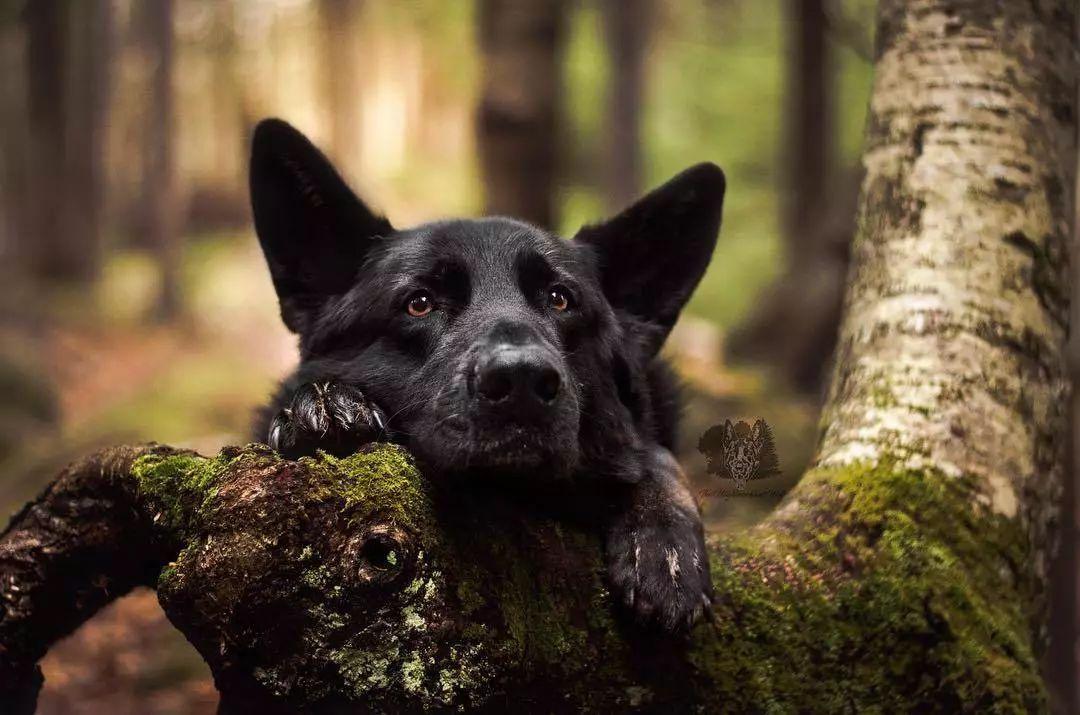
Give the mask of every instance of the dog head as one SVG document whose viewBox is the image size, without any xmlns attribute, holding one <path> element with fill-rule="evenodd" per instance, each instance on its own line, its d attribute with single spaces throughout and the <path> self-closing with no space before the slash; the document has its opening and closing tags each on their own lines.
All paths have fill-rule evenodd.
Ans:
<svg viewBox="0 0 1080 715">
<path fill-rule="evenodd" d="M 302 374 L 355 381 L 389 417 L 390 426 L 423 462 L 441 471 L 482 471 L 568 475 L 581 463 L 609 463 L 649 431 L 650 411 L 644 374 L 709 263 L 720 222 L 725 177 L 715 165 L 702 164 L 687 170 L 608 221 L 581 229 L 572 242 L 513 219 L 449 220 L 398 230 L 357 198 L 325 158 L 305 137 L 284 122 L 269 119 L 257 126 L 252 147 L 251 192 L 256 229 L 271 272 L 285 324 L 300 336 Z"/>
</svg>

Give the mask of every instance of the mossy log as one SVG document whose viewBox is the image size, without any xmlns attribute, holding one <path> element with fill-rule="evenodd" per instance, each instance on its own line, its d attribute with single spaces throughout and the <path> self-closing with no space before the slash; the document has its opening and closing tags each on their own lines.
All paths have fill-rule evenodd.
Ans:
<svg viewBox="0 0 1080 715">
<path fill-rule="evenodd" d="M 1044 702 L 1030 635 L 1024 541 L 1016 524 L 989 509 L 970 508 L 975 482 L 885 465 L 816 472 L 803 479 L 799 512 L 783 509 L 747 537 L 710 543 L 718 598 L 712 622 L 700 624 L 686 640 L 644 631 L 620 617 L 605 588 L 598 541 L 589 530 L 542 517 L 510 500 L 462 497 L 424 479 L 401 448 L 382 444 L 344 460 L 324 456 L 291 463 L 254 444 L 208 458 L 159 446 L 109 449 L 70 467 L 42 496 L 17 516 L 0 540 L 1 668 L 4 695 L 29 713 L 41 678 L 34 665 L 48 647 L 108 602 L 137 585 L 155 586 L 166 614 L 208 661 L 227 711 L 396 711 L 522 707 L 531 711 L 598 710 L 639 707 L 648 710 L 793 710 L 835 712 L 875 705 L 889 711 L 911 708 L 1032 711 Z"/>
</svg>

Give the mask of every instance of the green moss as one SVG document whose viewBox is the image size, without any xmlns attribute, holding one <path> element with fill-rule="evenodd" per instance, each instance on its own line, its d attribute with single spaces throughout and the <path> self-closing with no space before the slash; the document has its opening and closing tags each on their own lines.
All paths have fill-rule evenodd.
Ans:
<svg viewBox="0 0 1080 715">
<path fill-rule="evenodd" d="M 233 459 L 227 457 L 205 458 L 194 453 L 169 454 L 147 454 L 137 459 L 132 466 L 132 473 L 139 496 L 150 501 L 158 511 L 154 518 L 177 534 L 189 534 L 198 516 L 217 495 L 219 479 Z"/>
<path fill-rule="evenodd" d="M 475 582 L 471 580 L 466 580 L 459 583 L 457 587 L 457 594 L 463 613 L 467 615 L 479 610 L 485 603 Z"/>
<path fill-rule="evenodd" d="M 158 583 L 161 583 L 167 581 L 176 577 L 177 573 L 176 562 L 171 562 L 165 566 L 159 574 Z"/>
<path fill-rule="evenodd" d="M 603 584 L 599 545 L 594 536 L 550 523 L 542 547 L 559 565 L 555 568 L 545 567 L 545 561 L 529 548 L 520 548 L 530 537 L 514 538 L 514 528 L 497 529 L 488 537 L 491 553 L 480 569 L 466 569 L 457 589 L 459 599 L 470 604 L 473 619 L 485 619 L 485 614 L 498 613 L 498 627 L 472 631 L 489 664 L 512 662 L 517 673 L 513 681 L 530 682 L 532 678 L 556 683 L 566 702 L 588 709 L 591 702 L 612 704 L 609 695 L 627 683 L 628 672 L 623 668 L 629 644 L 617 626 L 611 600 Z M 576 563 L 570 564 L 562 560 L 572 553 Z"/>
<path fill-rule="evenodd" d="M 422 658 L 418 654 L 413 653 L 402 663 L 401 670 L 402 685 L 406 693 L 415 694 L 423 692 L 425 688 L 425 664 Z"/>
<path fill-rule="evenodd" d="M 816 519 L 781 521 L 758 537 L 734 540 L 712 567 L 718 595 L 716 639 L 700 635 L 690 659 L 701 675 L 715 680 L 706 689 L 724 697 L 724 707 L 740 709 L 731 694 L 767 712 L 919 709 L 994 712 L 1031 712 L 1045 709 L 1045 699 L 1030 641 L 1024 588 L 1013 575 L 1023 556 L 1024 539 L 1016 524 L 977 505 L 973 480 L 882 465 L 811 472 L 799 490 L 799 504 Z"/>
<path fill-rule="evenodd" d="M 403 449 L 391 444 L 374 444 L 351 456 L 340 458 L 324 453 L 312 458 L 304 458 L 300 462 L 325 478 L 322 483 L 327 490 L 327 496 L 337 496 L 343 498 L 347 507 L 356 508 L 356 520 L 366 520 L 376 514 L 404 528 L 420 532 L 424 525 L 431 522 L 433 512 L 422 478 L 409 454 Z M 423 530 L 434 535 L 436 529 Z"/>
</svg>

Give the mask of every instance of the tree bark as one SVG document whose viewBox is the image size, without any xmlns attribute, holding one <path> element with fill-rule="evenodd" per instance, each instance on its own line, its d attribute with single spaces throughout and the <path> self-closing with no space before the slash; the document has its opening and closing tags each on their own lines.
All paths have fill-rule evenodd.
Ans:
<svg viewBox="0 0 1080 715">
<path fill-rule="evenodd" d="M 485 214 L 515 217 L 545 228 L 553 228 L 556 216 L 556 187 L 558 160 L 558 118 L 560 113 L 561 75 L 560 59 L 564 42 L 566 5 L 564 0 L 536 0 L 532 3 L 513 0 L 482 0 L 479 7 L 479 37 L 482 55 L 482 92 L 477 119 L 478 140 L 485 191 Z"/>
<path fill-rule="evenodd" d="M 229 449 L 213 460 L 162 448 L 112 450 L 71 468 L 0 535 L 0 680 L 29 706 L 37 686 L 33 665 L 50 643 L 130 586 L 155 580 L 164 610 L 211 665 L 227 711 L 304 711 L 461 709 L 862 712 L 1039 712 L 1048 705 L 1036 658 L 1042 646 L 1047 564 L 1053 542 L 1069 399 L 1063 342 L 1068 325 L 1068 269 L 1075 154 L 1075 13 L 1070 3 L 978 3 L 884 0 L 859 229 L 836 370 L 817 462 L 771 516 L 747 535 L 709 539 L 717 600 L 712 616 L 684 641 L 641 631 L 620 619 L 604 586 L 598 541 L 587 527 L 475 488 L 427 481 L 397 447 L 375 446 L 353 457 L 283 461 L 262 448 Z"/>
</svg>

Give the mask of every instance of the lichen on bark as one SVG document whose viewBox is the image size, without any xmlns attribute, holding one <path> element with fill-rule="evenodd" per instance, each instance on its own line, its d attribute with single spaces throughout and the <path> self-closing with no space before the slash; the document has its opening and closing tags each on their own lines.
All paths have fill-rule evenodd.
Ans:
<svg viewBox="0 0 1080 715">
<path fill-rule="evenodd" d="M 177 535 L 178 556 L 164 567 L 156 584 L 164 610 L 209 662 L 225 702 L 244 708 L 329 709 L 364 703 L 387 709 L 479 706 L 535 689 L 536 697 L 580 671 L 595 669 L 605 651 L 618 652 L 615 623 L 600 581 L 600 561 L 596 539 L 552 520 L 528 520 L 514 505 L 448 493 L 426 482 L 401 448 L 378 444 L 343 460 L 326 455 L 290 463 L 255 445 L 225 451 L 216 458 L 153 454 L 133 461 L 134 491 L 158 528 Z"/>
</svg>

